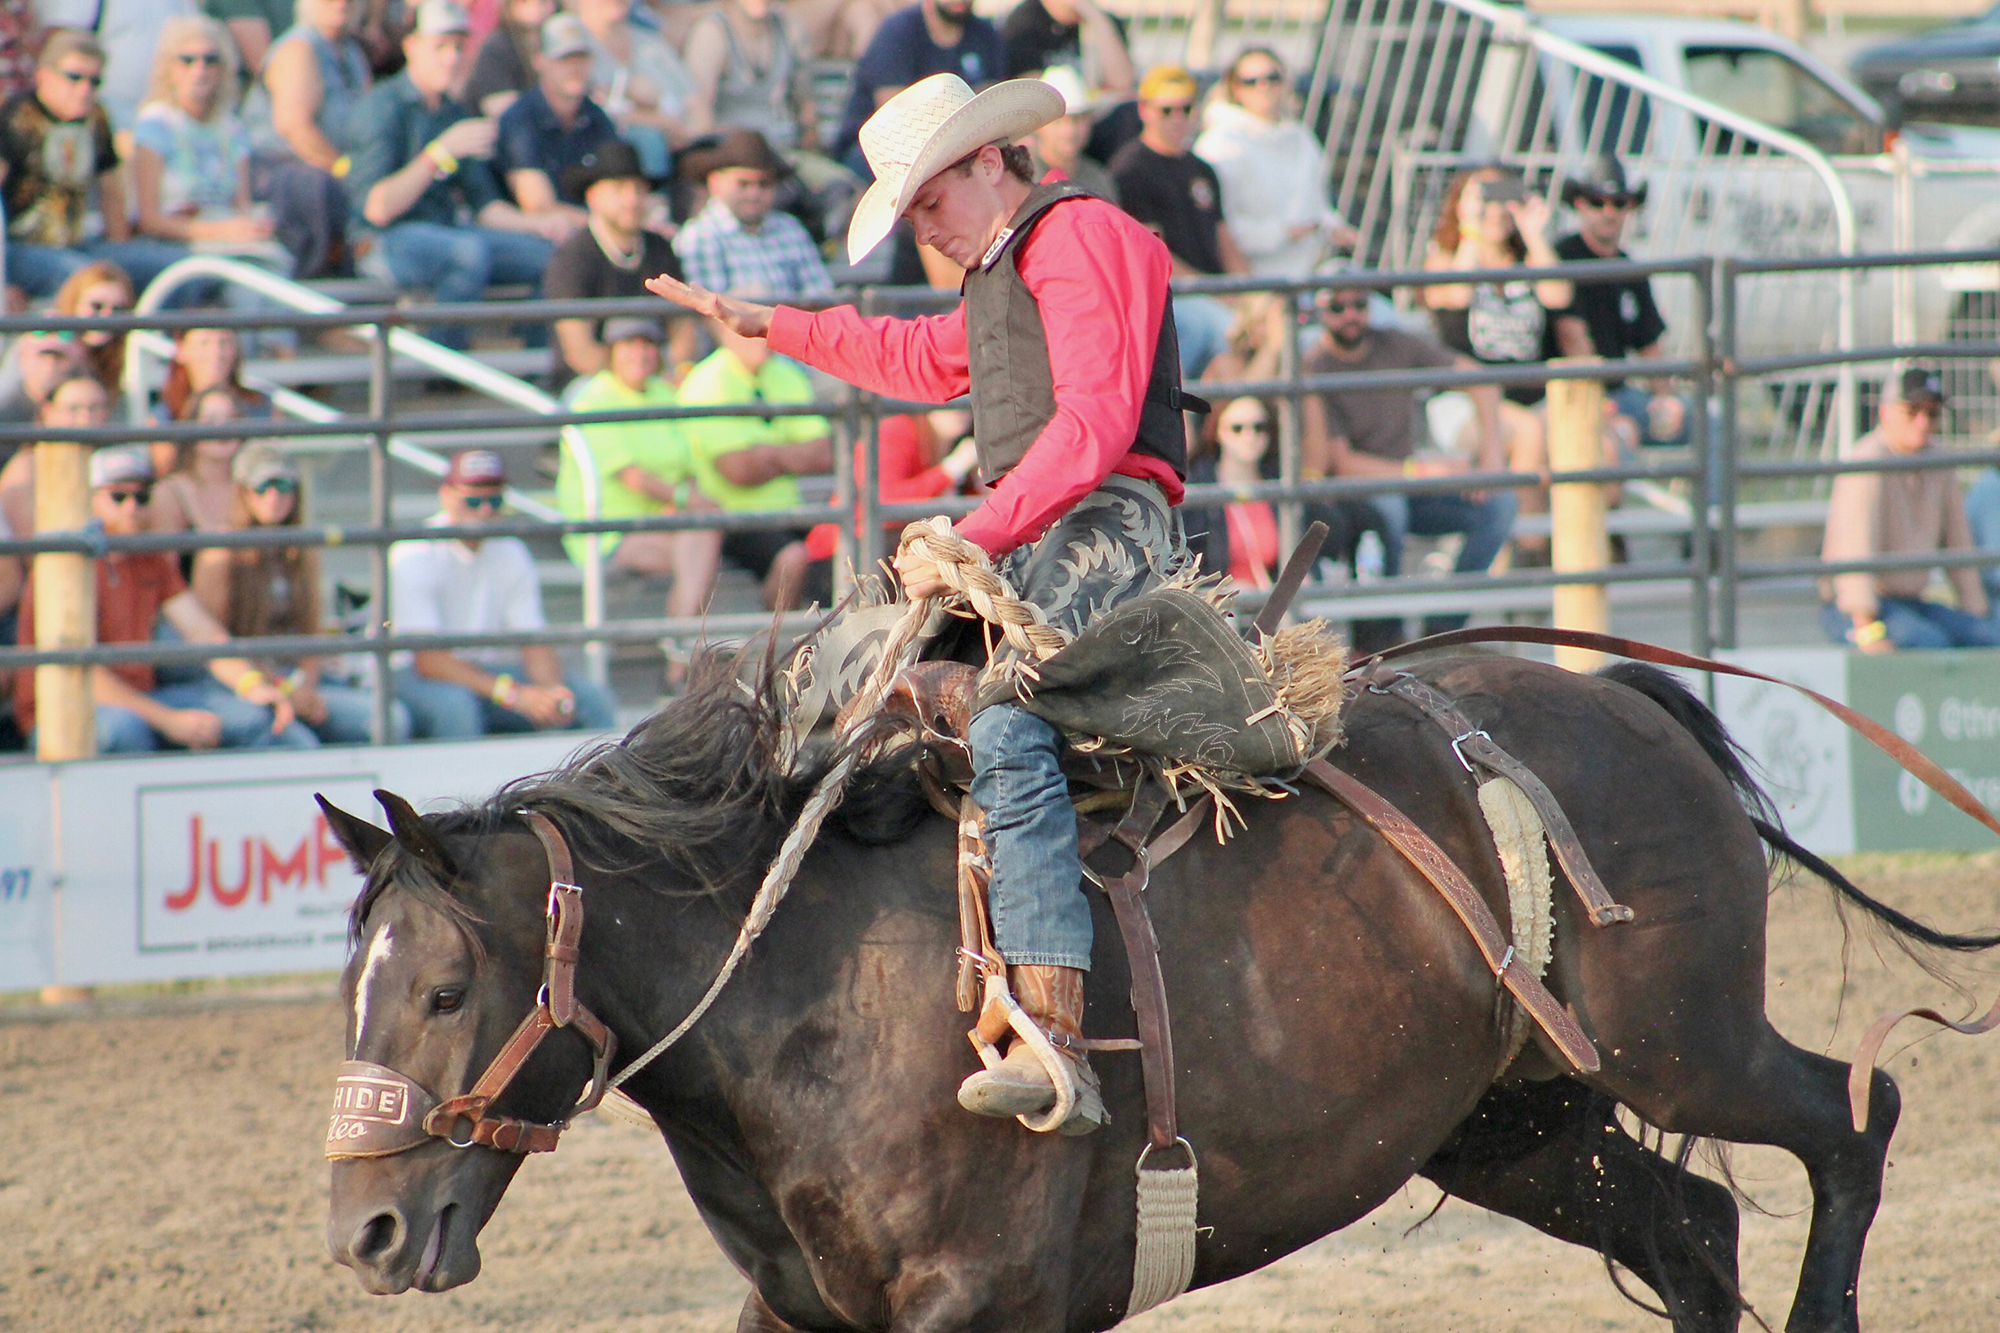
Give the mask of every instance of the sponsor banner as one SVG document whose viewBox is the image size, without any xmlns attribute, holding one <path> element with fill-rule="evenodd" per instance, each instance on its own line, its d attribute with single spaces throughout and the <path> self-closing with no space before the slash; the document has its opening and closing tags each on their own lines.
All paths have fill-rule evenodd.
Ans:
<svg viewBox="0 0 2000 1333">
<path fill-rule="evenodd" d="M 336 969 L 345 962 L 347 913 L 361 882 L 312 799 L 316 793 L 376 823 L 384 821 L 372 790 L 394 789 L 422 809 L 438 803 L 484 797 L 503 782 L 559 764 L 585 738 L 566 734 L 435 745 L 159 756 L 33 769 L 58 792 L 65 878 L 53 951 L 59 981 L 81 985 Z M 14 977 L 0 973 L 0 987 L 15 988 Z"/>
<path fill-rule="evenodd" d="M 1854 654 L 1849 662 L 1849 702 L 1869 716 L 1887 724 L 1957 779 L 1989 810 L 2000 810 L 2000 651 L 1958 650 L 1900 652 L 1878 656 Z M 1859 846 L 1873 850 L 1924 849 L 1990 850 L 2000 846 L 1999 838 L 1944 800 L 1870 744 L 1857 738 L 1854 744 L 1855 819 Z"/>
<path fill-rule="evenodd" d="M 1855 820 L 1853 746 L 1873 749 L 1818 704 L 1781 685 L 1716 675 L 1714 696 L 1717 712 L 1728 731 L 1754 760 L 1753 773 L 1777 805 L 1787 831 L 1805 847 L 1825 855 L 1855 851 L 1859 845 Z M 1810 689 L 1849 705 L 1847 663 L 1855 654 L 1829 647 L 1741 650 L 1721 654 L 1721 659 Z"/>
<path fill-rule="evenodd" d="M 55 982 L 56 880 L 49 838 L 52 827 L 49 784 L 45 772 L 27 766 L 0 770 L 0 990 L 29 990 Z"/>
</svg>

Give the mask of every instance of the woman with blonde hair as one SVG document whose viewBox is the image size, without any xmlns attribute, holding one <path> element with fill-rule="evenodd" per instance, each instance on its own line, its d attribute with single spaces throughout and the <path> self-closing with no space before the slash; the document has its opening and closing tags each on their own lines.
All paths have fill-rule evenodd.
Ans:
<svg viewBox="0 0 2000 1333">
<path fill-rule="evenodd" d="M 224 26 L 208 16 L 183 15 L 167 20 L 157 50 L 149 93 L 133 128 L 138 227 L 142 234 L 183 242 L 218 242 L 253 246 L 271 239 L 271 224 L 252 210 L 249 135 L 234 109 L 237 80 L 236 48 Z"/>
<path fill-rule="evenodd" d="M 1221 183 L 1223 219 L 1255 274 L 1297 278 L 1310 273 L 1329 251 L 1351 249 L 1358 236 L 1328 200 L 1324 150 L 1311 131 L 1296 119 L 1288 76 L 1280 56 L 1266 47 L 1250 47 L 1239 53 L 1212 94 L 1193 151 L 1213 167 Z"/>
<path fill-rule="evenodd" d="M 195 558 L 189 586 L 198 600 L 236 638 L 318 635 L 321 631 L 317 550 L 302 546 L 202 550 Z M 321 659 L 306 656 L 289 665 L 259 660 L 255 668 L 286 694 L 299 720 L 325 744 L 368 743 L 373 705 L 367 690 L 323 681 Z M 299 474 L 291 461 L 273 445 L 260 441 L 243 445 L 231 462 L 231 529 L 300 526 L 304 507 Z M 391 740 L 408 739 L 409 715 L 400 703 L 393 703 Z"/>
</svg>

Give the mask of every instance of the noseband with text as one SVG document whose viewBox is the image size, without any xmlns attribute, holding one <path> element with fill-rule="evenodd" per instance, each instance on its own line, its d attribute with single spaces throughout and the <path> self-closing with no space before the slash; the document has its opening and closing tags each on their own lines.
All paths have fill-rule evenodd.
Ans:
<svg viewBox="0 0 2000 1333">
<path fill-rule="evenodd" d="M 543 845 L 552 875 L 547 899 L 544 979 L 535 1004 L 468 1093 L 442 1101 L 415 1081 L 393 1069 L 367 1061 L 347 1060 L 339 1068 L 324 1155 L 331 1160 L 383 1157 L 414 1149 L 437 1137 L 461 1148 L 480 1146 L 518 1154 L 554 1151 L 560 1134 L 576 1116 L 595 1108 L 607 1089 L 608 1068 L 616 1047 L 615 1035 L 575 996 L 575 974 L 583 922 L 583 888 L 573 881 L 572 857 L 560 831 L 545 815 L 522 810 L 521 815 Z M 582 1100 L 561 1121 L 539 1122 L 487 1114 L 489 1106 L 501 1096 L 549 1031 L 572 1026 L 591 1044 L 594 1054 L 592 1080 Z"/>
</svg>

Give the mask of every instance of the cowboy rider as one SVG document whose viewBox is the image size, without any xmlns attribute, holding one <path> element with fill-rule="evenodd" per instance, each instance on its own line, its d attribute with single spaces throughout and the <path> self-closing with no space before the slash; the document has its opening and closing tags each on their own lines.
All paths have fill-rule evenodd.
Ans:
<svg viewBox="0 0 2000 1333">
<path fill-rule="evenodd" d="M 773 349 L 888 397 L 943 402 L 969 392 L 981 472 L 993 491 L 954 531 L 987 553 L 1015 591 L 1072 634 L 1100 613 L 1177 573 L 1186 558 L 1177 514 L 1186 464 L 1177 347 L 1169 303 L 1170 254 L 1158 237 L 1116 207 L 1065 182 L 1036 183 L 1023 137 L 1066 112 L 1061 93 L 1036 78 L 1002 82 L 977 95 L 957 76 L 940 73 L 888 99 L 861 129 L 860 141 L 876 177 L 853 214 L 847 240 L 850 259 L 859 262 L 907 216 L 918 238 L 966 270 L 962 305 L 948 314 L 915 319 L 864 318 L 850 305 L 815 313 L 730 299 L 663 276 L 649 281 L 650 290 L 719 320 L 744 335 L 767 337 Z M 1061 1040 L 1080 1037 L 1084 974 L 1090 964 L 1092 929 L 1056 728 L 1013 703 L 981 710 L 969 728 L 974 799 L 985 812 L 993 928 L 1014 995 L 1075 1068 L 1081 1095 L 1064 1133 L 1086 1133 L 1104 1119 L 1095 1081 L 1081 1052 Z M 1054 1081 L 1018 1038 L 999 1065 L 966 1078 L 957 1097 L 969 1111 L 1000 1117 L 1045 1113 L 1058 1101 Z M 915 601 L 948 591 L 934 564 L 905 547 L 894 560 L 906 594 Z"/>
</svg>

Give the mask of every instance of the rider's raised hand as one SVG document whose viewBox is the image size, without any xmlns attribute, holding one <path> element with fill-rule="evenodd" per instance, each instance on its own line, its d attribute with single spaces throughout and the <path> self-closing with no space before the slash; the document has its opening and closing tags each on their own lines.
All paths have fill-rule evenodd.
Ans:
<svg viewBox="0 0 2000 1333">
<path fill-rule="evenodd" d="M 775 307 L 724 296 L 665 274 L 646 280 L 646 288 L 654 294 L 718 321 L 743 337 L 762 337 L 767 335 Z"/>
</svg>

